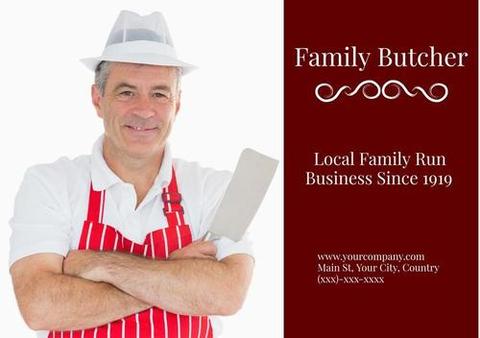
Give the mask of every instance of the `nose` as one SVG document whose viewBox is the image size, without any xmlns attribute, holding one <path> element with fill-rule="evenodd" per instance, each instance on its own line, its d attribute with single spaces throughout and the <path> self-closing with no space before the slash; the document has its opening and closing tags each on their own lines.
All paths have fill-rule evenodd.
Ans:
<svg viewBox="0 0 480 338">
<path fill-rule="evenodd" d="M 154 116 L 155 112 L 154 105 L 151 99 L 148 95 L 138 95 L 134 106 L 132 112 L 133 114 L 143 118 L 147 119 Z"/>
</svg>

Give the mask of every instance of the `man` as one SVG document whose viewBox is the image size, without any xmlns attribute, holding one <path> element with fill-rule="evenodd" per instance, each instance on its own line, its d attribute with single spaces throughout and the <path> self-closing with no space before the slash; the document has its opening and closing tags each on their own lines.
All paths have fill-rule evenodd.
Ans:
<svg viewBox="0 0 480 338">
<path fill-rule="evenodd" d="M 51 164 L 34 166 L 28 170 L 18 193 L 11 225 L 12 229 L 10 260 L 12 280 L 21 313 L 29 327 L 38 331 L 38 337 L 215 337 L 218 331 L 209 316 L 234 314 L 241 306 L 250 282 L 253 266 L 250 246 L 247 241 L 233 242 L 223 237 L 215 243 L 201 240 L 207 230 L 230 177 L 229 173 L 202 168 L 196 164 L 172 158 L 167 140 L 180 107 L 180 76 L 192 70 L 192 66 L 178 60 L 165 21 L 159 12 L 144 17 L 123 10 L 113 27 L 102 56 L 83 60 L 88 67 L 95 70 L 95 83 L 91 90 L 92 101 L 99 117 L 103 119 L 105 132 L 95 144 L 91 155 L 78 157 L 72 160 L 62 158 Z"/>
</svg>

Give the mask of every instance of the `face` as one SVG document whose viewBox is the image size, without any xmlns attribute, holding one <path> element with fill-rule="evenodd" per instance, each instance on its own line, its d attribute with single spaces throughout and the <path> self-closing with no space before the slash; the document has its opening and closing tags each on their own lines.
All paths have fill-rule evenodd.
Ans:
<svg viewBox="0 0 480 338">
<path fill-rule="evenodd" d="M 95 84 L 92 88 L 92 100 L 98 115 L 103 119 L 105 131 L 104 149 L 105 155 L 112 154 L 134 159 L 141 159 L 158 158 L 163 154 L 163 150 L 180 106 L 180 93 L 177 87 L 177 71 L 172 67 L 144 65 L 125 63 L 110 63 L 110 70 L 103 97 Z"/>
</svg>

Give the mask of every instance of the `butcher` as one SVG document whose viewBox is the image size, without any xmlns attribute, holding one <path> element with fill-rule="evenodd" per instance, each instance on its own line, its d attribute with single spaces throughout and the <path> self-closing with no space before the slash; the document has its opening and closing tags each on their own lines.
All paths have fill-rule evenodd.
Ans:
<svg viewBox="0 0 480 338">
<path fill-rule="evenodd" d="M 168 139 L 181 105 L 181 78 L 196 67 L 178 59 L 164 16 L 157 12 L 144 16 L 122 10 L 113 26 L 101 56 L 83 59 L 83 63 L 96 74 L 91 90 L 91 101 L 98 117 L 103 121 L 104 131 L 94 144 L 91 153 L 71 159 L 63 157 L 52 163 L 31 166 L 26 172 L 16 197 L 13 217 L 10 222 L 12 233 L 10 241 L 10 271 L 19 308 L 26 324 L 42 338 L 121 338 L 184 337 L 205 338 L 218 336 L 219 327 L 215 316 L 235 314 L 241 307 L 251 280 L 254 261 L 250 242 L 244 238 L 236 243 L 226 238 L 209 241 L 203 240 L 231 176 L 229 172 L 204 168 L 196 163 L 174 158 Z M 192 135 L 191 142 L 199 142 Z"/>
</svg>

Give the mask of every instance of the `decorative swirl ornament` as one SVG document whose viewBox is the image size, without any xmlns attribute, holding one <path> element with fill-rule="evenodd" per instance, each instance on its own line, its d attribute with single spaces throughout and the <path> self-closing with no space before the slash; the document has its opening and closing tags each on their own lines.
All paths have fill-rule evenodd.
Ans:
<svg viewBox="0 0 480 338">
<path fill-rule="evenodd" d="M 315 87 L 315 94 L 318 100 L 327 103 L 333 102 L 343 93 L 348 96 L 354 96 L 361 90 L 363 96 L 368 99 L 373 100 L 382 96 L 387 99 L 392 100 L 396 99 L 401 95 L 402 91 L 410 97 L 414 97 L 420 92 L 429 102 L 438 103 L 444 101 L 447 97 L 449 93 L 448 88 L 444 83 L 435 83 L 431 85 L 427 92 L 426 90 L 419 86 L 414 87 L 411 91 L 401 82 L 397 80 L 390 80 L 386 82 L 381 86 L 376 81 L 370 80 L 364 80 L 357 85 L 353 91 L 351 87 L 346 85 L 342 86 L 335 92 L 332 86 L 328 83 L 321 83 Z M 443 94 L 439 96 L 433 94 L 433 90 L 438 87 L 443 88 Z M 320 94 L 321 88 L 328 88 L 330 92 L 329 95 L 324 95 Z M 366 90 L 369 87 L 375 87 L 375 94 L 368 94 Z M 387 94 L 387 88 L 395 88 L 395 94 Z"/>
</svg>

